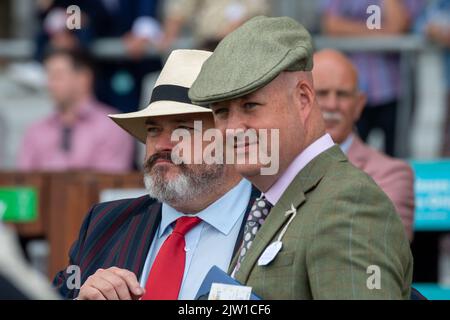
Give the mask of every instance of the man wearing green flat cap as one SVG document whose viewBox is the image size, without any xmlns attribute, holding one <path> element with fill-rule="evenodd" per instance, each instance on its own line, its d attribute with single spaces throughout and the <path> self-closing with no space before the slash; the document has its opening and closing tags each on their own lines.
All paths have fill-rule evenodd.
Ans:
<svg viewBox="0 0 450 320">
<path fill-rule="evenodd" d="M 241 162 L 235 165 L 237 171 L 263 192 L 263 196 L 255 202 L 248 219 L 240 252 L 234 258 L 229 271 L 240 282 L 251 287 L 255 293 L 265 299 L 409 299 L 412 275 L 412 256 L 404 229 L 392 203 L 370 177 L 350 164 L 340 149 L 326 132 L 321 112 L 316 102 L 311 71 L 313 67 L 311 37 L 305 28 L 292 19 L 285 17 L 273 18 L 257 17 L 250 20 L 223 39 L 213 54 L 203 65 L 201 72 L 189 91 L 189 97 L 196 104 L 210 107 L 214 115 L 216 127 L 227 135 L 254 130 L 266 129 L 271 134 L 279 137 L 278 143 L 265 144 L 260 137 L 255 141 L 231 145 L 236 154 L 249 156 L 252 144 L 268 146 L 268 153 L 279 153 L 279 169 L 275 174 L 265 175 L 261 169 L 268 165 L 259 161 L 255 163 Z"/>
</svg>

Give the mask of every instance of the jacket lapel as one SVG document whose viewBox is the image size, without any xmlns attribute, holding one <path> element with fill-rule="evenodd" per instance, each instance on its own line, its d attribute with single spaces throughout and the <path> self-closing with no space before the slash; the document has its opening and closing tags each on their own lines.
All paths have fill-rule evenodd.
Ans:
<svg viewBox="0 0 450 320">
<path fill-rule="evenodd" d="M 137 258 L 134 264 L 134 270 L 138 270 L 137 273 L 139 275 L 141 274 L 153 239 L 160 223 L 162 214 L 162 204 L 159 202 L 155 202 L 149 209 L 142 222 L 144 224 L 148 226 L 142 235 L 137 237 L 142 237 L 144 244 L 138 248 L 136 254 Z"/>
<path fill-rule="evenodd" d="M 261 228 L 257 233 L 251 247 L 246 256 L 239 270 L 236 274 L 236 279 L 242 283 L 247 283 L 251 271 L 259 258 L 268 245 L 273 242 L 278 233 L 290 217 L 286 212 L 291 209 L 291 204 L 298 210 L 306 200 L 305 194 L 316 186 L 325 174 L 329 162 L 331 158 L 337 158 L 346 162 L 346 158 L 337 144 L 319 155 L 314 159 L 303 169 L 298 173 L 296 177 L 283 194 L 281 198 L 272 209 Z"/>
<path fill-rule="evenodd" d="M 138 226 L 143 226 L 142 228 L 130 229 L 128 231 L 134 234 L 128 234 L 123 237 L 124 242 L 123 242 L 118 256 L 124 258 L 119 258 L 119 264 L 125 268 L 134 272 L 138 277 L 141 273 L 151 244 L 161 219 L 161 203 L 154 200 L 150 199 L 151 202 L 144 207 L 142 213 L 134 215 L 130 224 L 135 224 Z M 131 242 L 125 241 L 126 237 L 132 238 Z M 121 259 L 124 263 L 120 263 Z"/>
<path fill-rule="evenodd" d="M 268 245 L 270 244 L 277 233 L 287 221 L 290 217 L 285 215 L 285 212 L 290 209 L 290 204 L 286 191 L 278 202 L 273 208 L 258 232 L 257 232 L 252 244 L 251 248 L 248 252 L 236 275 L 236 279 L 242 283 L 246 283 L 249 275 L 259 257 Z M 291 198 L 295 207 L 299 207 L 305 200 L 304 192 L 299 192 L 296 197 Z M 297 184 L 297 180 L 296 178 L 288 189 L 294 186 L 292 184 Z"/>
</svg>

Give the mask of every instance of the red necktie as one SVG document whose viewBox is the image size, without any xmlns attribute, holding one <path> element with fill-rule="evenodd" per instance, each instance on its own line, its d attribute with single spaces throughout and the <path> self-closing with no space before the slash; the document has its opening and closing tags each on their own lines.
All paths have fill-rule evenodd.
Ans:
<svg viewBox="0 0 450 320">
<path fill-rule="evenodd" d="M 202 221 L 197 217 L 182 217 L 177 220 L 173 231 L 164 242 L 159 251 L 152 266 L 145 288 L 146 292 L 141 300 L 176 300 L 178 297 L 184 273 L 186 256 L 185 247 L 185 234 Z"/>
</svg>

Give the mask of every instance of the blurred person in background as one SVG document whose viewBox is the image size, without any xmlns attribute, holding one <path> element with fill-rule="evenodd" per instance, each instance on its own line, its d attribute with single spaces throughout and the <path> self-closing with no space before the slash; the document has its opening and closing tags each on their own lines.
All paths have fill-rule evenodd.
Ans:
<svg viewBox="0 0 450 320">
<path fill-rule="evenodd" d="M 354 131 L 355 124 L 360 116 L 366 101 L 366 95 L 358 89 L 358 73 L 351 61 L 341 53 L 334 50 L 326 49 L 315 53 L 314 58 L 313 77 L 317 100 L 324 118 L 327 132 L 332 136 L 334 142 L 338 144 L 349 159 L 351 163 L 371 176 L 384 192 L 389 196 L 402 220 L 408 238 L 412 242 L 413 234 L 414 208 L 414 177 L 412 169 L 406 162 L 392 158 L 365 145 Z"/>
<path fill-rule="evenodd" d="M 217 0 L 213 1 L 201 0 L 168 0 L 166 6 L 164 24 L 164 36 L 160 44 L 160 48 L 164 50 L 168 50 L 178 38 L 182 29 L 186 25 L 191 26 L 194 38 L 195 46 L 203 49 L 212 51 L 220 41 L 224 37 L 239 26 L 248 19 L 258 15 L 266 15 L 270 13 L 271 0 Z"/>
<path fill-rule="evenodd" d="M 36 61 L 41 62 L 47 51 L 54 49 L 80 49 L 89 50 L 95 41 L 104 38 L 117 39 L 124 47 L 125 55 L 111 58 L 98 57 L 95 62 L 98 72 L 95 85 L 95 94 L 99 100 L 124 112 L 137 111 L 141 95 L 142 80 L 148 73 L 161 70 L 161 60 L 158 54 L 149 57 L 146 52 L 153 44 L 161 39 L 161 29 L 157 17 L 159 0 L 153 0 L 59 0 L 37 0 L 37 14 L 39 25 L 39 29 L 36 39 L 36 48 L 35 57 Z M 42 67 L 36 62 L 15 64 L 11 70 L 13 79 L 32 87 L 41 88 L 45 83 Z M 68 20 L 75 12 L 66 10 L 71 6 L 77 6 L 80 11 L 80 28 L 68 29 L 67 24 Z"/>
<path fill-rule="evenodd" d="M 32 124 L 25 134 L 20 150 L 18 160 L 18 168 L 22 170 L 95 170 L 109 172 L 128 172 L 131 168 L 134 147 L 132 139 L 123 132 L 106 116 L 116 110 L 100 103 L 93 96 L 93 87 L 94 75 L 92 66 L 88 56 L 81 52 L 64 50 L 54 50 L 44 60 L 48 76 L 48 86 L 49 92 L 55 103 L 55 112 L 45 119 Z"/>
<path fill-rule="evenodd" d="M 86 16 L 83 11 L 88 0 L 36 0 L 34 10 L 37 22 L 37 29 L 34 40 L 35 48 L 32 60 L 25 62 L 16 62 L 11 64 L 8 69 L 11 79 L 28 88 L 39 90 L 45 90 L 46 82 L 44 69 L 42 63 L 46 52 L 52 49 L 65 49 L 70 50 L 79 49 L 87 46 L 88 36 L 84 25 L 79 29 L 67 29 L 67 22 L 68 17 L 67 8 L 72 5 L 79 6 L 81 15 L 80 20 L 81 24 L 86 22 Z"/>
<path fill-rule="evenodd" d="M 161 39 L 161 29 L 158 14 L 160 0 L 98 0 L 88 2 L 85 8 L 87 17 L 86 28 L 86 33 L 90 43 L 101 38 L 115 38 L 120 40 L 125 49 L 125 56 L 107 59 L 100 57 L 95 61 L 98 72 L 95 91 L 99 100 L 116 108 L 122 112 L 130 112 L 138 110 L 141 94 L 142 80 L 147 74 L 161 70 L 162 65 L 161 58 L 156 52 L 152 57 L 147 55 L 148 50 Z"/>
<path fill-rule="evenodd" d="M 445 63 L 445 69 L 444 69 L 446 80 L 447 101 L 447 105 L 444 136 L 444 141 L 442 155 L 446 157 L 450 157 L 450 0 L 433 0 L 426 9 L 423 14 L 418 20 L 416 26 L 416 31 L 423 33 L 425 35 L 431 40 L 443 47 L 443 52 Z"/>
<path fill-rule="evenodd" d="M 400 61 L 398 53 L 362 52 L 348 54 L 350 58 L 357 68 L 359 73 L 359 86 L 367 95 L 367 103 L 357 124 L 359 134 L 363 141 L 366 141 L 372 129 L 379 128 L 384 132 L 384 149 L 387 154 L 392 156 L 395 152 L 396 122 L 401 80 L 400 75 Z M 342 36 L 365 37 L 373 37 L 375 42 L 377 37 L 407 34 L 424 4 L 424 0 L 324 0 L 323 5 L 322 30 L 326 35 L 338 37 Z M 370 30 L 366 23 L 370 16 L 367 10 L 372 4 L 381 8 L 381 22 L 380 29 Z"/>
<path fill-rule="evenodd" d="M 67 17 L 68 19 L 67 8 L 73 5 L 78 6 L 81 10 L 85 10 L 86 6 L 88 0 L 36 0 L 36 11 L 39 24 L 37 33 L 35 59 L 42 62 L 45 56 L 45 51 L 50 49 L 66 49 L 71 50 L 78 49 L 86 44 L 87 38 L 85 26 L 79 29 L 67 29 Z M 84 16 L 80 18 L 80 22 L 85 22 L 86 18 L 84 11 L 80 11 Z"/>
</svg>

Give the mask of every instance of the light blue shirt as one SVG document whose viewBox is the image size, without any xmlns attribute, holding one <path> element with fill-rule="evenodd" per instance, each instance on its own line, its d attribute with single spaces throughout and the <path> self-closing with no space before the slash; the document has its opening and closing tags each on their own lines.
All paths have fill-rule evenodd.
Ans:
<svg viewBox="0 0 450 320">
<path fill-rule="evenodd" d="M 354 137 L 353 133 L 350 133 L 349 135 L 340 145 L 341 150 L 347 155 L 352 144 L 353 143 Z"/>
<path fill-rule="evenodd" d="M 233 252 L 243 220 L 244 215 L 250 199 L 252 186 L 249 181 L 242 179 L 235 187 L 205 209 L 196 214 L 202 221 L 185 235 L 186 247 L 186 260 L 183 280 L 178 298 L 188 300 L 194 298 L 205 276 L 212 266 L 216 265 L 226 272 L 232 259 Z M 159 250 L 166 239 L 171 234 L 175 220 L 186 215 L 163 203 L 161 222 L 156 232 L 147 256 L 140 281 L 140 286 L 144 288 L 153 263 Z"/>
</svg>

